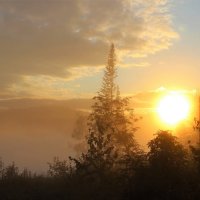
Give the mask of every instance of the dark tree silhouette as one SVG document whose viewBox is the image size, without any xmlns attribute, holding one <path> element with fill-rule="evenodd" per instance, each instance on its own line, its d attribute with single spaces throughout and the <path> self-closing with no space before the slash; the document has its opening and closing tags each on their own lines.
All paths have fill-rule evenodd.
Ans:
<svg viewBox="0 0 200 200">
<path fill-rule="evenodd" d="M 172 135 L 173 134 L 169 131 L 160 131 L 157 133 L 157 137 L 152 140 L 148 143 L 148 147 L 150 148 L 148 155 L 150 166 L 151 166 L 157 171 L 161 171 L 163 174 L 163 171 L 169 171 L 170 169 L 174 169 L 178 170 L 185 166 L 187 162 L 187 156 L 186 151 L 183 146 L 178 142 L 176 137 Z"/>
<path fill-rule="evenodd" d="M 197 144 L 195 145 L 190 145 L 190 149 L 192 153 L 192 157 L 194 161 L 196 166 L 195 166 L 200 177 L 200 121 L 195 118 L 194 121 L 194 125 L 193 127 L 195 131 L 196 131 L 198 135 L 198 139 L 199 139 Z"/>
<path fill-rule="evenodd" d="M 98 193 L 100 199 L 111 199 L 111 195 L 114 199 L 121 198 L 116 196 L 116 190 L 120 191 L 125 191 L 126 184 L 131 182 L 129 180 L 136 164 L 138 165 L 138 152 L 141 152 L 134 138 L 135 131 L 137 130 L 134 122 L 138 121 L 134 114 L 133 109 L 129 109 L 129 98 L 122 98 L 120 95 L 119 89 L 116 83 L 117 72 L 116 63 L 115 48 L 113 44 L 112 44 L 109 52 L 107 64 L 105 68 L 101 89 L 93 99 L 94 103 L 92 106 L 92 111 L 88 119 L 88 129 L 89 127 L 87 138 L 87 152 L 82 154 L 79 159 L 69 158 L 75 162 L 76 173 L 79 174 L 79 181 L 82 180 L 83 186 L 85 182 L 93 188 L 90 195 L 90 199 L 93 194 Z M 99 193 L 102 189 L 105 193 Z M 83 196 L 86 195 L 83 191 Z M 123 192 L 118 193 L 123 194 Z"/>
<path fill-rule="evenodd" d="M 76 164 L 83 164 L 89 166 L 90 170 L 94 170 L 102 176 L 102 173 L 109 170 L 114 170 L 118 165 L 119 160 L 123 159 L 128 155 L 135 151 L 138 147 L 134 139 L 134 134 L 136 130 L 136 127 L 134 127 L 133 123 L 136 119 L 133 114 L 133 110 L 128 107 L 129 99 L 127 98 L 121 98 L 118 86 L 115 82 L 117 75 L 116 62 L 115 49 L 112 43 L 110 50 L 106 67 L 104 73 L 103 81 L 102 86 L 97 96 L 94 97 L 94 103 L 92 107 L 92 112 L 89 117 L 88 122 L 89 129 L 89 133 L 87 137 L 88 149 L 87 153 L 82 155 L 82 159 L 81 163 L 76 160 Z"/>
<path fill-rule="evenodd" d="M 192 156 L 194 160 L 196 167 L 197 170 L 200 176 L 200 147 L 198 146 L 196 146 L 190 145 L 191 153 L 192 151 Z"/>
<path fill-rule="evenodd" d="M 188 162 L 187 152 L 184 148 L 178 141 L 176 137 L 172 135 L 171 131 L 158 131 L 157 136 L 148 143 L 150 150 L 147 155 L 148 156 L 149 166 L 148 176 L 147 176 L 149 180 L 146 186 L 144 182 L 143 185 L 148 190 L 149 196 L 153 199 L 188 199 L 188 188 L 187 180 L 188 176 L 187 172 Z"/>
</svg>

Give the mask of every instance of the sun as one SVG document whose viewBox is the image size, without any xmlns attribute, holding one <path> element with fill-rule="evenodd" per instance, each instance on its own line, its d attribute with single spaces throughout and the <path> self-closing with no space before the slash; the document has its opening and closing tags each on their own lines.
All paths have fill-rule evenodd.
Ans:
<svg viewBox="0 0 200 200">
<path fill-rule="evenodd" d="M 163 122 L 170 125 L 175 125 L 181 121 L 187 118 L 189 114 L 190 106 L 189 99 L 188 101 L 187 97 L 182 94 L 178 93 L 170 93 L 162 98 L 158 104 L 157 109 L 158 114 Z"/>
</svg>

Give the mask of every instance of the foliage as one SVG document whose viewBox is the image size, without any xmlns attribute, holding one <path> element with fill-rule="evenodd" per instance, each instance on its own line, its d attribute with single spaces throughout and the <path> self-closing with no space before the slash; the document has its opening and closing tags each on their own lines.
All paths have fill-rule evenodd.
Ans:
<svg viewBox="0 0 200 200">
<path fill-rule="evenodd" d="M 87 138 L 88 148 L 87 153 L 82 155 L 81 160 L 76 162 L 80 165 L 82 159 L 82 164 L 91 168 L 90 170 L 96 170 L 97 173 L 101 172 L 101 177 L 103 172 L 110 170 L 115 170 L 118 161 L 126 156 L 136 149 L 138 147 L 134 139 L 134 133 L 136 129 L 132 123 L 136 120 L 132 113 L 133 110 L 129 109 L 128 105 L 129 99 L 120 97 L 119 89 L 114 81 L 117 76 L 116 67 L 115 49 L 112 43 L 109 54 L 107 63 L 104 74 L 102 86 L 97 96 L 94 97 L 94 103 L 92 107 L 92 112 L 89 117 L 88 121 L 89 133 Z"/>
<path fill-rule="evenodd" d="M 71 166 L 71 162 L 70 164 L 67 160 L 60 161 L 58 157 L 54 157 L 53 163 L 48 163 L 49 167 L 48 174 L 52 177 L 67 177 L 71 175 L 72 175 L 73 171 L 73 167 Z"/>
<path fill-rule="evenodd" d="M 85 200 L 124 200 L 136 199 L 145 200 L 147 199 L 152 200 L 156 199 L 161 200 L 187 200 L 200 198 L 200 187 L 199 182 L 200 174 L 198 174 L 191 168 L 192 162 L 183 146 L 179 143 L 177 138 L 168 131 L 159 131 L 154 139 L 148 143 L 150 149 L 146 154 L 142 151 L 133 151 L 132 154 L 128 154 L 121 159 L 118 163 L 119 167 L 114 170 L 107 169 L 108 164 L 94 168 L 90 167 L 94 158 L 83 158 L 88 155 L 84 153 L 80 159 L 70 158 L 71 162 L 54 158 L 53 162 L 49 164 L 49 172 L 47 176 L 43 176 L 35 175 L 26 169 L 20 172 L 14 163 L 7 166 L 1 161 L 0 169 L 2 173 L 0 180 L 0 191 L 2 199 L 23 200 L 47 199 L 52 200 L 56 199 L 59 200 L 68 199 Z"/>
<path fill-rule="evenodd" d="M 153 139 L 147 144 L 150 149 L 147 155 L 148 160 L 149 164 L 148 170 L 146 170 L 147 174 L 146 174 L 150 181 L 146 182 L 147 191 L 152 198 L 165 199 L 182 199 L 187 198 L 188 191 L 189 187 L 189 180 L 190 174 L 189 176 L 188 154 L 186 150 L 183 145 L 178 142 L 178 138 L 172 135 L 171 131 L 159 131 L 154 139 Z"/>
<path fill-rule="evenodd" d="M 192 153 L 192 157 L 195 163 L 196 168 L 199 174 L 200 174 L 200 147 L 198 146 L 196 146 L 190 145 L 190 149 Z"/>
<path fill-rule="evenodd" d="M 149 146 L 150 150 L 148 154 L 148 157 L 150 165 L 151 166 L 156 170 L 163 170 L 167 171 L 170 169 L 174 169 L 178 170 L 183 167 L 184 167 L 187 162 L 187 155 L 186 151 L 183 146 L 178 142 L 176 137 L 171 134 L 171 132 L 167 131 L 159 131 L 156 138 L 152 140 L 148 143 L 148 148 Z"/>
</svg>

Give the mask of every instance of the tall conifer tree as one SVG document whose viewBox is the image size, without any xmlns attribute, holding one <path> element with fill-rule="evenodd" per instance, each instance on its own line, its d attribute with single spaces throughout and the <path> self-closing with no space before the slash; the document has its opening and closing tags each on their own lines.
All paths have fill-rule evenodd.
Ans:
<svg viewBox="0 0 200 200">
<path fill-rule="evenodd" d="M 128 108 L 129 98 L 121 98 L 118 86 L 115 82 L 117 75 L 116 62 L 115 49 L 114 44 L 112 44 L 110 50 L 107 63 L 105 70 L 101 89 L 98 93 L 94 98 L 94 103 L 92 107 L 92 111 L 89 117 L 88 122 L 89 132 L 87 137 L 88 149 L 87 153 L 82 155 L 83 162 L 86 166 L 90 166 L 90 168 L 100 172 L 107 170 L 112 170 L 118 164 L 116 164 L 120 159 L 133 151 L 137 148 L 134 138 L 134 133 L 136 129 L 133 125 L 134 117 L 130 118 L 130 113 L 131 109 Z"/>
</svg>

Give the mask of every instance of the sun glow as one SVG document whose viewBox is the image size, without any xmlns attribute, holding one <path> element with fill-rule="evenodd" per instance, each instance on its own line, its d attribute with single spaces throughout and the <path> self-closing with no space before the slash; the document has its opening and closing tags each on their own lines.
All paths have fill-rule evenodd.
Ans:
<svg viewBox="0 0 200 200">
<path fill-rule="evenodd" d="M 189 114 L 190 107 L 190 103 L 186 96 L 185 96 L 182 94 L 174 92 L 175 93 L 171 93 L 163 97 L 160 101 L 157 107 L 157 111 L 159 116 L 160 116 L 161 120 L 167 124 L 171 125 L 175 125 L 181 121 L 187 118 Z"/>
</svg>

